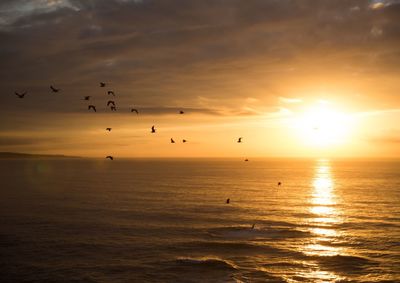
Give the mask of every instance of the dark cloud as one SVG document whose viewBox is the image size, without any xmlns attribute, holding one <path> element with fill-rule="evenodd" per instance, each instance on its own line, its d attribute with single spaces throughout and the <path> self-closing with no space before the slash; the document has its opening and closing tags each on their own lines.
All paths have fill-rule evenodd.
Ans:
<svg viewBox="0 0 400 283">
<path fill-rule="evenodd" d="M 49 149 L 58 149 L 62 152 L 62 148 L 66 146 L 65 138 L 57 137 L 42 137 L 38 136 L 34 137 L 27 135 L 15 135 L 9 134 L 11 135 L 0 135 L 0 149 L 6 149 L 12 151 L 22 152 L 25 151 L 39 151 L 44 148 Z"/>
<path fill-rule="evenodd" d="M 21 137 L 17 137 L 12 135 L 8 136 L 0 136 L 0 146 L 29 146 L 40 143 L 54 142 L 58 142 L 56 138 L 39 138 L 41 137 L 35 138 L 25 136 Z"/>
<path fill-rule="evenodd" d="M 28 80 L 30 84 L 47 79 L 86 82 L 102 75 L 126 85 L 132 79 L 146 83 L 149 88 L 151 80 L 155 89 L 173 79 L 179 80 L 180 71 L 188 67 L 193 75 L 207 71 L 196 68 L 198 64 L 213 64 L 219 72 L 227 62 L 240 62 L 255 59 L 280 62 L 280 64 L 296 64 L 297 57 L 309 54 L 336 53 L 338 48 L 358 48 L 369 41 L 370 32 L 375 22 L 379 23 L 382 16 L 386 20 L 383 35 L 395 39 L 396 19 L 390 16 L 396 5 L 388 6 L 382 11 L 361 10 L 357 13 L 350 12 L 351 7 L 358 6 L 365 7 L 368 3 L 364 1 L 333 2 L 329 1 L 147 1 L 140 2 L 130 1 L 67 1 L 69 5 L 60 5 L 59 9 L 38 13 L 32 13 L 20 18 L 9 27 L 10 31 L 1 34 L 3 45 L 0 54 L 4 65 L 8 65 L 7 71 L 2 74 L 5 78 L 18 78 Z M 68 6 L 77 7 L 76 11 Z"/>
<path fill-rule="evenodd" d="M 110 147 L 110 141 L 98 138 L 98 136 L 82 135 L 82 138 L 78 141 L 71 136 L 67 137 L 63 136 L 53 137 L 55 136 L 47 136 L 43 137 L 39 135 L 34 136 L 20 133 L 16 135 L 11 134 L 5 135 L 0 135 L 0 148 L 7 149 L 13 151 L 22 151 L 26 150 L 31 151 L 39 151 L 44 149 L 49 150 L 58 150 L 59 152 L 63 152 L 63 150 L 73 148 L 78 149 L 80 148 L 85 150 L 95 147 Z M 113 147 L 123 147 L 130 146 L 133 140 L 137 141 L 141 141 L 142 137 L 137 135 L 130 134 L 125 136 L 117 141 L 113 141 Z"/>
<path fill-rule="evenodd" d="M 176 115 L 180 112 L 178 111 L 183 111 L 187 114 L 185 115 L 196 114 L 217 115 L 223 115 L 217 110 L 201 108 L 189 108 L 181 107 L 183 108 L 173 107 L 141 107 L 137 109 L 140 111 L 140 115 Z"/>
</svg>

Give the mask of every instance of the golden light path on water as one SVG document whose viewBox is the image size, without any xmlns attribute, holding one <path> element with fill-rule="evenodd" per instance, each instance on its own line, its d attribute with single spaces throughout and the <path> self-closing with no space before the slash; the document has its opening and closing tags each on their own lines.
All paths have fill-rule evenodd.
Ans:
<svg viewBox="0 0 400 283">
<path fill-rule="evenodd" d="M 343 248 L 331 245 L 339 236 L 339 232 L 334 229 L 334 225 L 342 222 L 341 218 L 341 214 L 337 207 L 337 203 L 338 197 L 335 193 L 335 186 L 331 173 L 330 160 L 322 159 L 317 161 L 315 168 L 315 174 L 311 184 L 312 190 L 310 197 L 310 205 L 309 212 L 316 216 L 309 221 L 308 225 L 310 225 L 309 231 L 313 234 L 311 241 L 302 246 L 302 251 L 305 255 L 319 257 L 323 256 L 330 257 L 344 254 Z M 309 278 L 315 282 L 333 282 L 345 279 L 331 271 L 326 270 L 316 262 L 311 264 L 308 273 L 300 275 Z"/>
</svg>

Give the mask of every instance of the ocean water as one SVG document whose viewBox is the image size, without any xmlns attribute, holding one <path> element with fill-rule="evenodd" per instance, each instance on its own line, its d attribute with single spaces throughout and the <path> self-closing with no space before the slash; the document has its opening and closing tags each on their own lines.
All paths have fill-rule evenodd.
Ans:
<svg viewBox="0 0 400 283">
<path fill-rule="evenodd" d="M 400 161 L 277 160 L 256 159 L 245 162 L 239 159 L 197 159 L 192 160 L 118 159 L 113 161 L 96 159 L 18 159 L 0 160 L 0 282 L 400 282 Z"/>
</svg>

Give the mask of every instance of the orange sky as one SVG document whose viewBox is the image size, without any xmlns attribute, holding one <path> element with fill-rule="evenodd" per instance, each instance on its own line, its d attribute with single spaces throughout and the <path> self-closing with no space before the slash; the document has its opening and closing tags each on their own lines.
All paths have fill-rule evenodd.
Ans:
<svg viewBox="0 0 400 283">
<path fill-rule="evenodd" d="M 400 82 L 400 21 L 400 4 L 396 1 L 214 1 L 209 3 L 205 1 L 117 1 L 37 1 L 34 5 L 19 0 L 0 3 L 0 75 L 1 79 L 0 90 L 0 151 L 62 154 L 101 157 L 107 155 L 130 157 L 269 157 L 400 157 Z M 112 112 L 105 106 L 110 97 L 117 103 L 117 112 Z M 14 91 L 29 92 L 23 100 L 15 96 Z M 87 110 L 88 104 L 95 104 L 99 112 L 93 113 Z M 50 84 L 62 89 L 57 95 L 50 92 Z M 107 96 L 106 90 L 115 90 L 116 97 Z M 156 125 L 157 134 L 150 134 L 151 125 Z M 131 107 L 137 108 L 141 114 L 130 113 Z M 99 81 L 107 82 L 106 88 L 99 88 Z M 92 96 L 89 102 L 81 99 L 86 95 Z M 236 143 L 237 137 L 243 137 L 243 143 Z M 105 131 L 106 126 L 114 129 L 109 133 Z M 175 138 L 176 144 L 170 144 L 170 138 Z M 185 115 L 178 115 L 179 110 L 185 110 Z"/>
</svg>

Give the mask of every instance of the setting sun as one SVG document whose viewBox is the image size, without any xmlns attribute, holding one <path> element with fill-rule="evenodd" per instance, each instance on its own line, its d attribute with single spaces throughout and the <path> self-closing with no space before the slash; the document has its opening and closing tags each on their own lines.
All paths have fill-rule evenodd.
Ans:
<svg viewBox="0 0 400 283">
<path fill-rule="evenodd" d="M 349 139 L 352 126 L 352 120 L 350 116 L 333 108 L 327 101 L 319 101 L 317 104 L 310 107 L 295 117 L 294 126 L 300 139 L 308 146 L 326 147 L 345 143 Z"/>
</svg>

